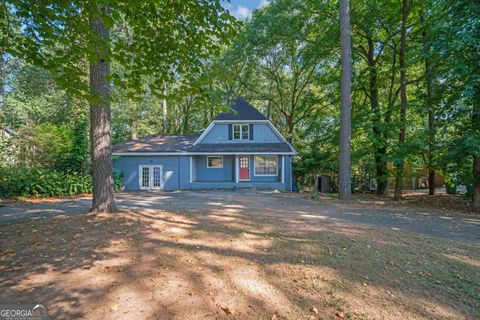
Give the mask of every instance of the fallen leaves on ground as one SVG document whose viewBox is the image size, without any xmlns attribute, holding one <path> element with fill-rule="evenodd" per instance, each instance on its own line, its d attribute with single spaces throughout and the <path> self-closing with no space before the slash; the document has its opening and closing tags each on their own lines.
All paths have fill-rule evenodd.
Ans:
<svg viewBox="0 0 480 320">
<path fill-rule="evenodd" d="M 232 309 L 230 307 L 226 306 L 222 306 L 221 309 L 227 314 L 232 315 L 234 313 Z"/>
</svg>

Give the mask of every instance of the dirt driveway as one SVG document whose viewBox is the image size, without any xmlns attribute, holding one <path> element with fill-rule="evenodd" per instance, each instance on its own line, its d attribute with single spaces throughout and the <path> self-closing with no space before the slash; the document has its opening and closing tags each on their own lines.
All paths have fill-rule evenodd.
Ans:
<svg viewBox="0 0 480 320">
<path fill-rule="evenodd" d="M 225 206 L 234 206 L 243 213 L 248 214 L 271 216 L 277 215 L 289 219 L 292 225 L 330 223 L 351 224 L 351 226 L 378 227 L 411 232 L 458 241 L 471 243 L 480 242 L 480 217 L 476 216 L 453 217 L 440 214 L 431 210 L 412 208 L 380 208 L 360 206 L 354 203 L 344 204 L 337 202 L 327 202 L 308 200 L 302 195 L 267 192 L 218 190 L 213 191 L 144 192 L 128 192 L 117 194 L 116 199 L 120 210 L 143 209 L 161 210 L 190 213 L 201 212 L 213 209 L 220 209 Z M 91 200 L 87 198 L 81 198 L 53 203 L 12 207 L 0 207 L 0 225 L 14 222 L 47 218 L 88 212 Z"/>
<path fill-rule="evenodd" d="M 162 319 L 168 320 L 230 319 L 306 319 L 310 320 L 329 319 L 480 319 L 480 252 L 478 219 L 443 217 L 433 212 L 410 212 L 406 209 L 370 208 L 361 205 L 311 201 L 292 194 L 218 191 L 204 192 L 123 193 L 116 196 L 121 212 L 114 214 L 88 214 L 89 198 L 39 205 L 0 209 L 0 215 L 4 224 L 0 226 L 0 303 L 44 304 L 54 319 Z"/>
</svg>

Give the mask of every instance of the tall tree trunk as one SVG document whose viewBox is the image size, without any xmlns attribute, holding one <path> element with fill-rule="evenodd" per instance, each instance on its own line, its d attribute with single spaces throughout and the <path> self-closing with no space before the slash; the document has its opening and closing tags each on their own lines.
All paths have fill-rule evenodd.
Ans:
<svg viewBox="0 0 480 320">
<path fill-rule="evenodd" d="M 90 26 L 95 36 L 99 38 L 94 40 L 96 52 L 94 62 L 90 62 L 90 87 L 92 94 L 101 99 L 102 103 L 90 103 L 90 110 L 91 132 L 91 148 L 92 166 L 93 188 L 92 212 L 115 212 L 116 208 L 114 198 L 111 149 L 110 106 L 109 96 L 110 92 L 109 84 L 106 79 L 110 72 L 110 64 L 106 58 L 107 52 L 105 45 L 109 40 L 109 32 L 100 18 L 97 14 L 92 14 L 90 18 Z"/>
<path fill-rule="evenodd" d="M 164 86 L 164 90 L 163 95 L 164 93 L 164 98 L 162 99 L 163 117 L 163 134 L 167 134 L 168 132 L 168 116 L 167 101 L 166 97 L 167 93 L 167 86 L 165 82 Z"/>
<path fill-rule="evenodd" d="M 9 39 L 10 35 L 9 32 L 10 30 L 9 9 L 6 5 L 6 3 L 1 3 L 4 7 L 0 9 L 5 11 L 6 23 L 6 28 L 2 31 L 4 31 L 2 37 L 0 45 L 0 129 L 2 129 L 3 121 L 4 101 L 5 89 L 7 73 L 6 70 L 6 51 L 9 45 Z"/>
<path fill-rule="evenodd" d="M 426 92 L 426 101 L 428 112 L 428 144 L 427 165 L 428 167 L 429 195 L 435 195 L 435 172 L 433 163 L 435 143 L 435 108 L 433 100 L 433 74 L 430 55 L 431 53 L 430 47 L 429 30 L 423 9 L 419 17 L 423 26 L 422 36 L 423 40 L 424 54 L 425 58 L 424 60 L 425 70 Z"/>
<path fill-rule="evenodd" d="M 131 133 L 131 139 L 135 140 L 138 139 L 138 119 L 135 117 L 137 116 L 132 116 L 130 121 Z"/>
<path fill-rule="evenodd" d="M 5 83 L 5 79 L 6 77 L 4 67 L 4 55 L 3 51 L 0 50 L 0 129 L 4 128 L 3 127 L 3 117 L 4 103 Z"/>
<path fill-rule="evenodd" d="M 1 129 L 3 111 L 4 107 L 4 101 L 5 83 L 6 73 L 4 69 L 4 53 L 1 49 L 0 52 L 0 127 Z"/>
<path fill-rule="evenodd" d="M 190 108 L 193 102 L 192 102 L 190 97 L 188 97 L 185 99 L 185 103 L 183 109 L 183 113 L 182 117 L 183 119 L 182 132 L 183 134 L 187 134 L 189 131 L 190 118 L 191 118 Z"/>
<path fill-rule="evenodd" d="M 473 192 L 472 207 L 477 210 L 480 210 L 480 153 L 473 154 L 473 176 L 474 180 L 473 185 Z M 473 106 L 472 119 L 472 126 L 474 133 L 478 136 L 480 136 L 480 85 L 477 85 L 475 95 Z"/>
<path fill-rule="evenodd" d="M 372 112 L 372 124 L 374 156 L 376 171 L 377 191 L 375 192 L 379 195 L 385 195 L 387 188 L 387 180 L 388 174 L 386 156 L 386 143 L 383 138 L 382 130 L 381 113 L 379 101 L 378 90 L 377 72 L 375 56 L 375 44 L 371 36 L 367 35 L 368 48 L 368 52 L 367 60 L 369 68 L 369 94 Z"/>
<path fill-rule="evenodd" d="M 288 128 L 287 141 L 290 143 L 294 142 L 293 141 L 294 132 L 295 128 L 295 124 L 293 116 L 293 113 L 289 115 L 286 120 L 287 120 L 287 130 Z"/>
<path fill-rule="evenodd" d="M 396 167 L 396 175 L 394 197 L 395 200 L 400 200 L 402 196 L 404 169 L 404 146 L 406 139 L 406 122 L 407 106 L 408 102 L 407 97 L 406 70 L 406 52 L 407 30 L 407 25 L 411 2 L 408 0 L 402 0 L 402 14 L 401 35 L 401 39 L 399 55 L 400 73 L 400 95 L 401 99 L 400 122 L 399 144 L 398 145 L 400 159 Z"/>
<path fill-rule="evenodd" d="M 340 10 L 339 14 L 340 20 L 341 50 L 341 91 L 340 134 L 339 173 L 339 198 L 343 200 L 348 200 L 351 198 L 350 155 L 351 121 L 351 62 L 351 41 L 350 18 L 350 0 L 340 0 Z"/>
<path fill-rule="evenodd" d="M 267 103 L 267 118 L 270 119 L 271 113 L 271 100 L 270 97 Z"/>
</svg>

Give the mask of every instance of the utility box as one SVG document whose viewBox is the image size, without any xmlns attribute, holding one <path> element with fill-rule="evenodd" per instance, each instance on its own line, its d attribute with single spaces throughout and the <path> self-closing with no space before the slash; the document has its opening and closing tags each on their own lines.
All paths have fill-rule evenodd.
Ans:
<svg viewBox="0 0 480 320">
<path fill-rule="evenodd" d="M 323 193 L 327 193 L 331 192 L 330 178 L 331 177 L 327 176 L 320 175 L 316 177 L 315 182 L 315 189 L 319 192 Z"/>
</svg>

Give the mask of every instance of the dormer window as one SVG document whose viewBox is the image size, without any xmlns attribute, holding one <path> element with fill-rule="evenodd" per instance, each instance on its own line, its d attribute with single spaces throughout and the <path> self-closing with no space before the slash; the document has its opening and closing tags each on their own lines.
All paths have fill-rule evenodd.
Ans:
<svg viewBox="0 0 480 320">
<path fill-rule="evenodd" d="M 233 127 L 233 139 L 236 140 L 249 140 L 250 137 L 249 126 L 248 124 L 234 124 Z"/>
</svg>

